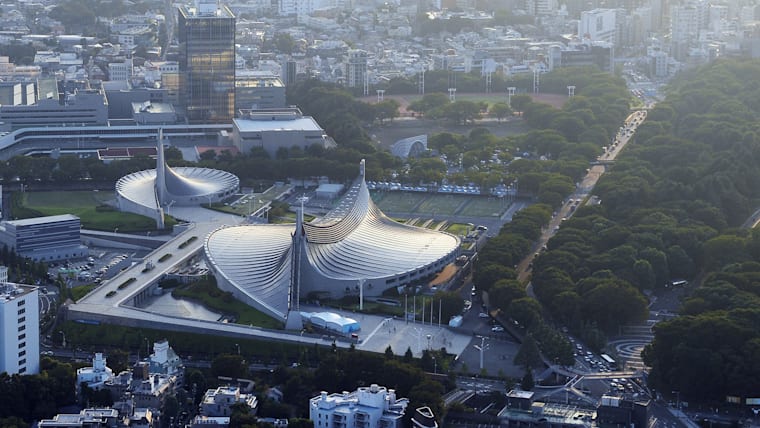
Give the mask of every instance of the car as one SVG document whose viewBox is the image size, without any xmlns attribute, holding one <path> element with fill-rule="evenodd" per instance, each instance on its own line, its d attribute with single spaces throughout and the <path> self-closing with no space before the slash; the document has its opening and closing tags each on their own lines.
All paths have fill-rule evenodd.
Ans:
<svg viewBox="0 0 760 428">
<path fill-rule="evenodd" d="M 503 327 L 499 326 L 495 326 L 491 328 L 492 333 L 493 332 L 503 332 L 506 330 Z"/>
<path fill-rule="evenodd" d="M 53 351 L 47 350 L 49 351 L 45 351 L 41 352 L 41 355 L 46 356 L 52 356 L 54 355 Z"/>
<path fill-rule="evenodd" d="M 488 314 L 484 312 L 480 312 L 478 315 L 479 318 L 489 318 L 489 315 Z"/>
</svg>

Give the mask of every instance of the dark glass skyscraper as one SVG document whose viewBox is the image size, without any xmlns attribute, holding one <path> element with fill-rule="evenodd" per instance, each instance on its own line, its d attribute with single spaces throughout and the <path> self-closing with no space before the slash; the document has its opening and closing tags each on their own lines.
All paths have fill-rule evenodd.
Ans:
<svg viewBox="0 0 760 428">
<path fill-rule="evenodd" d="M 179 63 L 181 80 L 180 85 L 180 97 L 189 121 L 209 123 L 217 122 L 228 123 L 234 118 L 235 92 L 235 17 L 228 7 L 206 0 L 201 0 L 193 6 L 180 6 L 178 12 L 178 38 L 180 45 L 180 54 Z"/>
</svg>

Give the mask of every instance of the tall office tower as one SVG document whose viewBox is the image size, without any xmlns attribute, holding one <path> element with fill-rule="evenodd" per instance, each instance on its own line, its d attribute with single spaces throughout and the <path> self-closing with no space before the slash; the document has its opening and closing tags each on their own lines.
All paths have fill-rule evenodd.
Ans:
<svg viewBox="0 0 760 428">
<path fill-rule="evenodd" d="M 39 300 L 37 287 L 7 283 L 7 267 L 0 267 L 0 310 L 0 369 L 0 373 L 5 372 L 9 374 L 39 374 Z"/>
<path fill-rule="evenodd" d="M 228 7 L 206 0 L 200 0 L 193 6 L 180 6 L 178 10 L 178 38 L 180 45 L 179 67 L 180 73 L 181 100 L 188 120 L 195 123 L 230 123 L 234 117 L 235 49 L 235 17 Z"/>
<path fill-rule="evenodd" d="M 285 61 L 282 67 L 281 78 L 283 84 L 287 87 L 294 85 L 296 82 L 297 69 L 297 65 L 296 61 L 288 59 L 290 60 Z"/>
<path fill-rule="evenodd" d="M 368 56 L 366 51 L 358 49 L 353 49 L 348 51 L 348 60 L 346 64 L 346 71 L 345 75 L 346 81 L 346 86 L 352 88 L 363 88 L 366 96 L 366 92 L 367 64 Z"/>
</svg>

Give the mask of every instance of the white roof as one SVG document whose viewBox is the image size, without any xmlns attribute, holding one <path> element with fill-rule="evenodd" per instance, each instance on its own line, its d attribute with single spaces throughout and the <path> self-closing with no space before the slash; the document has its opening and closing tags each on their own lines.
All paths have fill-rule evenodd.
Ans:
<svg viewBox="0 0 760 428">
<path fill-rule="evenodd" d="M 16 220 L 7 221 L 7 223 L 17 226 L 26 226 L 31 225 L 44 224 L 54 222 L 77 220 L 80 218 L 71 214 L 63 214 L 61 215 L 47 216 Z"/>
<path fill-rule="evenodd" d="M 280 131 L 323 131 L 317 122 L 310 116 L 304 116 L 293 119 L 277 120 L 257 120 L 242 118 L 233 119 L 234 126 L 242 132 L 257 132 Z"/>
<path fill-rule="evenodd" d="M 303 225 L 303 231 L 301 269 L 309 269 L 324 279 L 320 286 L 327 290 L 340 281 L 379 280 L 418 271 L 440 261 L 458 251 L 459 238 L 447 233 L 401 224 L 385 216 L 371 200 L 364 178 L 360 176 L 339 201 L 336 207 L 323 217 Z M 260 309 L 280 319 L 287 313 L 292 259 L 293 235 L 297 233 L 294 224 L 276 225 L 260 225 L 252 224 L 222 228 L 210 233 L 205 242 L 206 257 L 216 273 L 222 276 L 257 303 Z"/>
</svg>

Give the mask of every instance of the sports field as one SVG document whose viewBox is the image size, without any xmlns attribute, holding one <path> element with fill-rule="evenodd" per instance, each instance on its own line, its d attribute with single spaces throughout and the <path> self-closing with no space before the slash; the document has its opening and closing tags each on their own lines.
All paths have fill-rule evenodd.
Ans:
<svg viewBox="0 0 760 428">
<path fill-rule="evenodd" d="M 385 212 L 400 213 L 410 213 L 414 212 L 415 208 L 426 194 L 420 194 L 408 192 L 372 192 L 372 200 Z"/>
<path fill-rule="evenodd" d="M 27 218 L 41 216 L 72 214 L 81 218 L 83 228 L 98 230 L 112 231 L 118 228 L 120 232 L 141 231 L 155 229 L 155 221 L 149 218 L 130 213 L 120 212 L 106 203 L 116 198 L 113 191 L 59 191 L 57 192 L 27 192 L 14 195 L 12 213 L 15 218 Z"/>
<path fill-rule="evenodd" d="M 373 199 L 383 212 L 387 213 L 412 215 L 424 218 L 434 218 L 439 215 L 444 216 L 487 217 L 499 217 L 509 205 L 503 199 L 482 196 L 400 192 L 377 192 L 372 195 Z"/>
<path fill-rule="evenodd" d="M 469 202 L 463 207 L 459 214 L 464 216 L 481 217 L 498 217 L 503 214 L 506 209 L 509 205 L 508 200 L 503 198 L 487 197 L 477 197 L 473 198 L 470 198 Z"/>
</svg>

